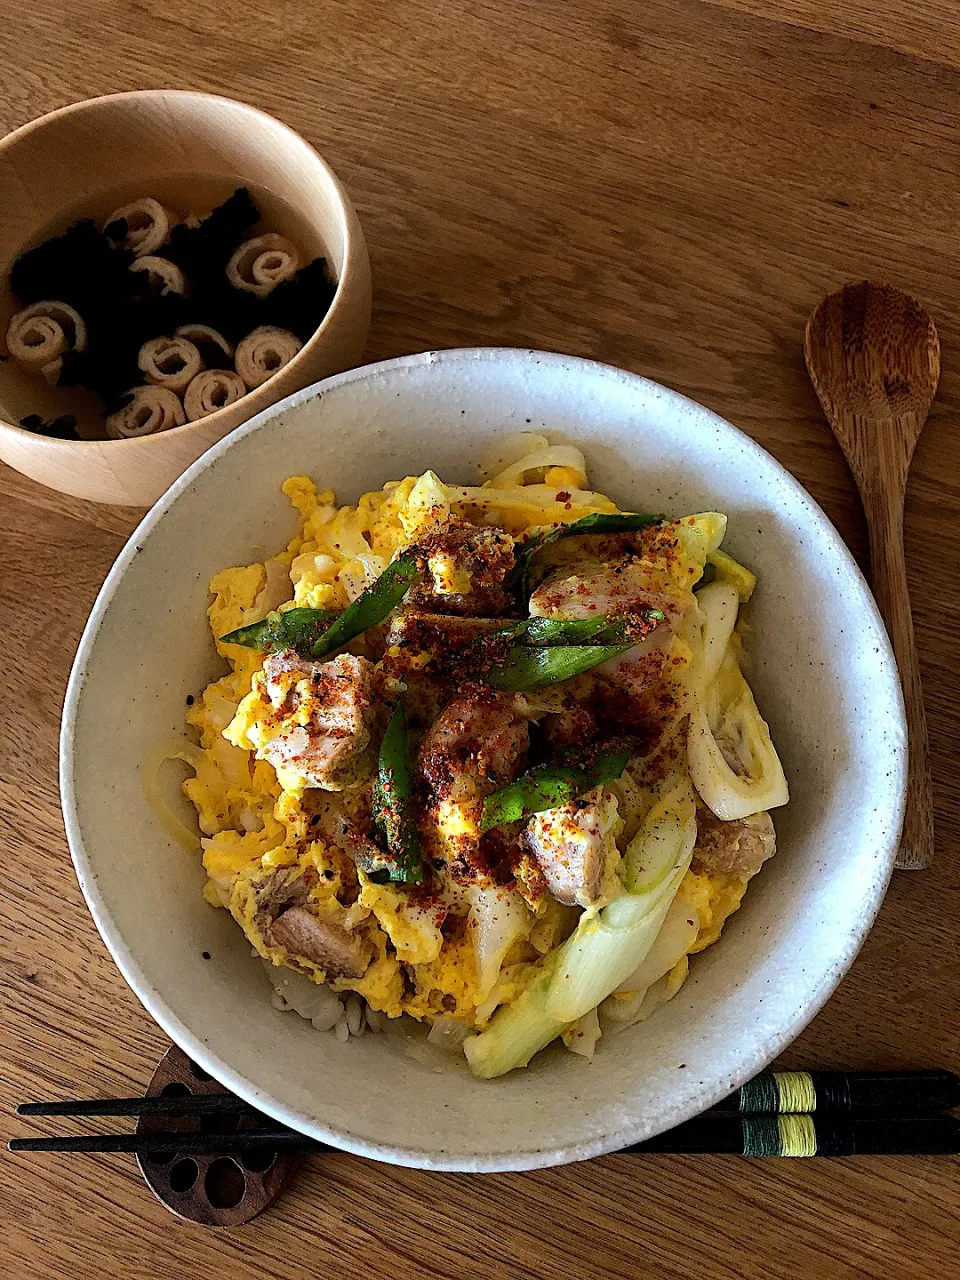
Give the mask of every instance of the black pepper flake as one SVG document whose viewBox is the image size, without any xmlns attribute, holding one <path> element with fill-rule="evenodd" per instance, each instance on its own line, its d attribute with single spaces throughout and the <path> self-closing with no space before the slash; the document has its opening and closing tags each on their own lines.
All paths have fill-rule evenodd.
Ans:
<svg viewBox="0 0 960 1280">
<path fill-rule="evenodd" d="M 205 960 L 209 960 L 211 957 L 211 953 L 208 951 L 202 951 L 202 958 Z"/>
<path fill-rule="evenodd" d="M 186 706 L 193 706 L 195 702 L 195 696 L 189 693 L 186 697 Z"/>
</svg>

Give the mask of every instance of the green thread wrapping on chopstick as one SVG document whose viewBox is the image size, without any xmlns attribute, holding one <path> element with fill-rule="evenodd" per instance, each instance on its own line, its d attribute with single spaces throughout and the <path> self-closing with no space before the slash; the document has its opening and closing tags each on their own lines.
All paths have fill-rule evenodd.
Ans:
<svg viewBox="0 0 960 1280">
<path fill-rule="evenodd" d="M 778 1097 L 778 1110 L 780 1114 L 808 1114 L 814 1112 L 817 1106 L 817 1092 L 812 1075 L 808 1072 L 783 1072 L 774 1074 Z"/>
<path fill-rule="evenodd" d="M 739 1111 L 744 1114 L 772 1115 L 778 1111 L 778 1092 L 773 1072 L 765 1071 L 743 1085 L 740 1091 Z"/>
<path fill-rule="evenodd" d="M 748 1156 L 780 1156 L 780 1135 L 776 1117 L 767 1115 L 750 1118 L 745 1118 L 741 1121 L 743 1140 L 743 1155 Z"/>
<path fill-rule="evenodd" d="M 778 1117 L 777 1122 L 780 1140 L 780 1155 L 787 1157 L 808 1157 L 817 1155 L 818 1142 L 814 1119 L 810 1114 L 783 1114 Z"/>
<path fill-rule="evenodd" d="M 810 1072 L 775 1072 L 765 1071 L 741 1087 L 739 1099 L 740 1114 L 764 1115 L 813 1113 L 817 1107 L 817 1088 Z"/>
<path fill-rule="evenodd" d="M 814 1120 L 811 1115 L 765 1115 L 745 1117 L 741 1120 L 744 1155 L 758 1157 L 808 1157 L 817 1155 L 817 1137 Z"/>
</svg>

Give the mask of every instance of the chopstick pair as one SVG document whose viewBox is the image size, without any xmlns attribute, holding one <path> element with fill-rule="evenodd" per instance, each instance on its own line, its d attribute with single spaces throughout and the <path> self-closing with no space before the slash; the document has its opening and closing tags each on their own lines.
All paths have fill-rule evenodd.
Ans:
<svg viewBox="0 0 960 1280">
<path fill-rule="evenodd" d="M 960 1119 L 939 1113 L 960 1104 L 960 1077 L 946 1071 L 846 1073 L 832 1072 L 762 1073 L 713 1110 L 668 1132 L 624 1149 L 622 1153 L 738 1154 L 760 1156 L 832 1156 L 862 1154 L 960 1154 Z M 256 1150 L 319 1152 L 337 1150 L 291 1129 L 278 1125 L 230 1094 L 194 1094 L 140 1098 L 28 1103 L 16 1108 L 20 1115 L 93 1116 L 247 1117 L 263 1122 L 258 1129 L 189 1132 L 173 1130 L 145 1133 L 66 1137 L 11 1139 L 7 1148 L 12 1151 L 175 1153 L 182 1155 L 223 1154 Z"/>
<path fill-rule="evenodd" d="M 763 1072 L 705 1114 L 626 1150 L 651 1153 L 728 1154 L 787 1157 L 884 1155 L 960 1154 L 960 1120 L 944 1113 L 960 1105 L 960 1076 L 943 1069 L 877 1072 Z"/>
</svg>

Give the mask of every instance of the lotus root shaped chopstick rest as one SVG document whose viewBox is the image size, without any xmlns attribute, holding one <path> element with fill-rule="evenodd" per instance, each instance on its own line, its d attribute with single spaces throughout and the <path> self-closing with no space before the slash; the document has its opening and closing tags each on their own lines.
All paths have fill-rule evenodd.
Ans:
<svg viewBox="0 0 960 1280">
<path fill-rule="evenodd" d="M 157 1198 L 177 1217 L 208 1226 L 233 1227 L 250 1221 L 276 1200 L 302 1160 L 302 1153 L 273 1151 L 261 1146 L 251 1146 L 250 1151 L 184 1155 L 172 1151 L 137 1155 L 142 1176 Z M 171 1047 L 161 1060 L 147 1090 L 147 1097 L 229 1093 L 176 1046 Z M 258 1118 L 239 1102 L 237 1115 L 141 1116 L 136 1127 L 138 1134 L 174 1129 L 188 1134 L 207 1129 L 240 1132 L 257 1127 Z"/>
</svg>

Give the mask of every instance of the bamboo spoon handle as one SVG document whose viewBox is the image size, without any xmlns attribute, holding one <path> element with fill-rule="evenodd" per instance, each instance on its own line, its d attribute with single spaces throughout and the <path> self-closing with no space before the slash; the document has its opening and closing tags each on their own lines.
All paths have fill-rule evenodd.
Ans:
<svg viewBox="0 0 960 1280">
<path fill-rule="evenodd" d="M 869 532 L 874 594 L 890 636 L 902 682 L 908 733 L 908 782 L 905 820 L 896 866 L 900 869 L 925 869 L 932 863 L 934 850 L 932 783 L 929 766 L 926 720 L 907 579 L 903 537 L 903 490 L 888 482 L 862 494 Z"/>
</svg>

